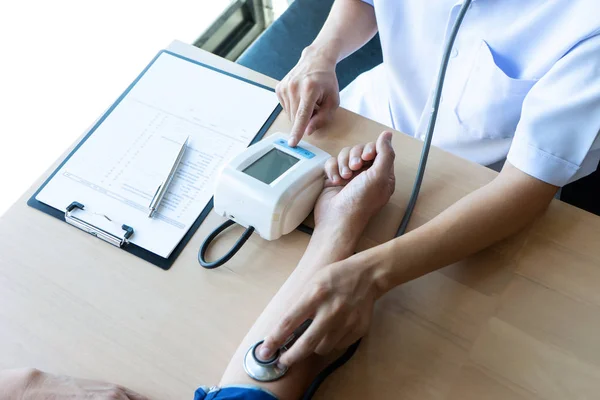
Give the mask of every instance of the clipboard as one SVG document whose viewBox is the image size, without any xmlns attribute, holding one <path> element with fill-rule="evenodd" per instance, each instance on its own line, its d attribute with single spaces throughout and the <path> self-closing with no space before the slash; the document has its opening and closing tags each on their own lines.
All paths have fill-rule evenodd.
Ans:
<svg viewBox="0 0 600 400">
<path fill-rule="evenodd" d="M 76 199 L 72 199 L 72 203 L 64 210 L 59 210 L 37 200 L 37 196 L 54 177 L 64 165 L 80 148 L 135 86 L 162 54 L 167 54 L 258 87 L 274 92 L 274 89 L 231 73 L 203 63 L 168 50 L 161 50 L 111 106 L 93 126 L 75 147 L 37 190 L 27 202 L 29 206 L 70 224 L 96 237 L 100 240 L 115 246 L 148 262 L 164 270 L 169 269 L 212 209 L 214 204 L 212 198 L 200 213 L 189 229 L 171 253 L 168 258 L 162 257 L 129 241 L 129 238 L 135 233 L 135 226 L 130 226 L 124 220 L 119 235 L 105 230 L 93 225 L 78 217 L 74 212 L 86 212 L 85 206 Z M 282 106 L 278 104 L 249 144 L 253 144 L 261 140 L 276 118 L 282 110 Z"/>
</svg>

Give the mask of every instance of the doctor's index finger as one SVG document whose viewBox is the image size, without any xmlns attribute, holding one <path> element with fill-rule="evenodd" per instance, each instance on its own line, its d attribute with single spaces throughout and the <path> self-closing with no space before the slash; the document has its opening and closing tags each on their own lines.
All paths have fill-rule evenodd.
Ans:
<svg viewBox="0 0 600 400">
<path fill-rule="evenodd" d="M 288 338 L 305 320 L 309 318 L 313 311 L 314 306 L 312 301 L 307 300 L 303 298 L 285 314 L 276 327 L 265 339 L 261 347 L 260 354 L 263 358 L 267 358 L 273 355 L 276 351 L 278 349 L 283 346 Z"/>
<path fill-rule="evenodd" d="M 288 144 L 293 147 L 297 145 L 306 131 L 313 114 L 318 97 L 318 93 L 313 91 L 314 92 L 309 92 L 301 97 L 296 113 Z"/>
</svg>

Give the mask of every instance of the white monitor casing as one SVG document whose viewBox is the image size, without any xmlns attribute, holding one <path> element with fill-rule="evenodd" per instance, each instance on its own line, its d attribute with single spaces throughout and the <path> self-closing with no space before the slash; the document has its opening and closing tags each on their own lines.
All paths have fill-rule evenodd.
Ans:
<svg viewBox="0 0 600 400">
<path fill-rule="evenodd" d="M 281 133 L 277 133 L 261 140 L 227 162 L 221 170 L 216 182 L 214 196 L 214 210 L 220 215 L 231 219 L 245 227 L 253 226 L 260 236 L 267 240 L 275 240 L 297 228 L 310 213 L 324 185 L 324 164 L 331 156 L 320 149 L 302 140 L 294 149 L 287 145 L 288 136 Z M 274 148 L 298 159 L 295 164 L 269 184 L 263 182 L 249 175 L 243 171 Z"/>
</svg>

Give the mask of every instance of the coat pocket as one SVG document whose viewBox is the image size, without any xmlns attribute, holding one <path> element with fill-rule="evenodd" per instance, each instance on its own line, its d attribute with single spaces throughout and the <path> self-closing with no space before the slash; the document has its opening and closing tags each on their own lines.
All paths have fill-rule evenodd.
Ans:
<svg viewBox="0 0 600 400">
<path fill-rule="evenodd" d="M 520 118 L 522 106 L 525 97 L 537 80 L 511 78 L 495 63 L 493 55 L 487 43 L 483 39 L 477 53 L 470 73 L 459 97 L 454 111 L 459 122 L 463 129 L 463 133 L 473 138 L 482 139 L 492 139 L 513 137 Z"/>
</svg>

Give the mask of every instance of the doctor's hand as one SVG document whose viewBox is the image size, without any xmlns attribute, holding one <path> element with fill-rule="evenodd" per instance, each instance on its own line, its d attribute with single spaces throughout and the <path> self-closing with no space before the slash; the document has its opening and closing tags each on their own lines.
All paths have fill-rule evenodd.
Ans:
<svg viewBox="0 0 600 400">
<path fill-rule="evenodd" d="M 279 101 L 293 123 L 289 142 L 289 146 L 296 146 L 305 134 L 310 135 L 316 130 L 322 127 L 332 119 L 334 112 L 339 105 L 339 89 L 335 71 L 336 61 L 319 51 L 308 47 L 302 52 L 302 56 L 297 64 L 276 87 L 276 91 Z"/>
<path fill-rule="evenodd" d="M 280 324 L 269 339 L 276 343 L 285 343 L 286 338 L 304 321 L 309 318 L 313 320 L 310 326 L 288 350 L 281 355 L 279 363 L 289 367 L 303 360 L 313 354 L 324 356 L 335 350 L 344 350 L 366 334 L 370 326 L 375 302 L 385 293 L 379 284 L 378 265 L 370 260 L 366 251 L 321 268 L 314 274 L 304 286 L 302 294 L 295 305 L 287 311 Z"/>
<path fill-rule="evenodd" d="M 49 374 L 35 369 L 21 369 L 0 371 L 0 393 L 6 394 L 8 399 L 31 400 L 68 400 L 77 399 L 100 400 L 148 400 L 148 398 L 125 388 L 112 384 L 102 382 Z"/>
<path fill-rule="evenodd" d="M 383 294 L 377 282 L 379 270 L 366 251 L 341 261 L 323 266 L 317 264 L 302 276 L 308 278 L 301 283 L 290 308 L 284 312 L 280 321 L 267 337 L 259 350 L 261 358 L 269 358 L 274 350 L 281 347 L 292 332 L 307 319 L 313 319 L 312 324 L 306 331 L 280 359 L 280 363 L 289 367 L 314 353 L 325 355 L 333 350 L 347 347 L 365 334 L 370 324 L 374 302 Z M 337 159 L 330 160 L 326 167 L 328 183 L 315 207 L 315 230 L 312 240 L 318 235 L 327 239 L 322 243 L 326 252 L 332 252 L 351 241 L 353 249 L 369 219 L 387 203 L 395 188 L 394 167 L 394 153 L 391 143 L 391 132 L 384 132 L 379 137 L 376 144 L 370 143 L 343 150 Z M 346 236 L 331 233 L 337 230 L 352 232 Z M 355 156 L 361 160 L 349 161 Z M 351 249 L 346 256 L 352 254 Z"/>
</svg>

